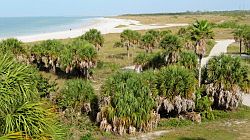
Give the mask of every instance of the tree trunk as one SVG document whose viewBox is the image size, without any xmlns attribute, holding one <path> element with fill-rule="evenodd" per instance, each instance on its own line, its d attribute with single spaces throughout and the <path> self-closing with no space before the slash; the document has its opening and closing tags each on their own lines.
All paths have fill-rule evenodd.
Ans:
<svg viewBox="0 0 250 140">
<path fill-rule="evenodd" d="M 127 47 L 127 56 L 130 57 L 129 50 L 129 44 Z"/>
<path fill-rule="evenodd" d="M 198 86 L 199 88 L 201 85 L 201 71 L 202 67 L 201 64 L 202 56 L 200 54 L 199 59 L 199 69 L 198 67 L 199 71 L 199 75 L 198 73 L 199 77 L 198 75 L 198 83 L 199 81 Z"/>
<path fill-rule="evenodd" d="M 242 53 L 242 39 L 240 39 L 240 57 Z"/>
</svg>

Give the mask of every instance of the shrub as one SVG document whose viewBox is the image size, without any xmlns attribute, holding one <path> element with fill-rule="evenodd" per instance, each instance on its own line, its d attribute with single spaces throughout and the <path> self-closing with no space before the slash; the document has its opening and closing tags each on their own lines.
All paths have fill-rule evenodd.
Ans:
<svg viewBox="0 0 250 140">
<path fill-rule="evenodd" d="M 64 88 L 61 91 L 61 93 L 58 99 L 60 109 L 61 108 L 65 108 L 72 109 L 76 112 L 81 112 L 83 108 L 85 112 L 86 110 L 88 114 L 89 111 L 91 111 L 90 105 L 91 101 L 95 98 L 94 90 L 90 82 L 85 80 L 79 79 L 72 79 L 74 80 L 70 80 L 66 81 Z"/>
<path fill-rule="evenodd" d="M 180 66 L 169 66 L 161 69 L 157 76 L 158 78 L 158 82 L 159 94 L 164 96 L 170 99 L 173 99 L 174 97 L 179 95 L 184 98 L 189 98 L 193 95 L 197 81 L 196 82 L 195 76 L 193 72 L 187 69 Z"/>
<path fill-rule="evenodd" d="M 151 73 L 147 73 L 147 76 L 143 76 L 143 74 L 137 74 L 133 72 L 118 72 L 112 76 L 107 80 L 103 86 L 102 91 L 105 100 L 100 112 L 99 112 L 97 117 L 97 121 L 101 121 L 107 119 L 107 122 L 111 124 L 113 128 L 117 128 L 114 131 L 120 134 L 124 133 L 124 131 L 129 129 L 130 125 L 138 129 L 146 131 L 151 129 L 157 125 L 157 119 L 152 112 L 155 106 L 155 103 L 152 95 L 155 95 L 155 90 L 151 90 L 154 85 L 149 81 Z M 155 125 L 148 125 L 152 123 L 155 123 Z M 106 128 L 100 128 L 105 129 Z"/>
</svg>

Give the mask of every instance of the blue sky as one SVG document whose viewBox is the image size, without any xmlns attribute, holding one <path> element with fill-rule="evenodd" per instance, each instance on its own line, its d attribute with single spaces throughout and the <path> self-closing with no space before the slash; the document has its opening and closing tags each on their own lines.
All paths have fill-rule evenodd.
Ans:
<svg viewBox="0 0 250 140">
<path fill-rule="evenodd" d="M 117 15 L 129 13 L 147 13 L 170 12 L 193 11 L 202 10 L 200 11 L 223 10 L 233 10 L 237 9 L 244 10 L 250 10 L 250 0 L 0 0 L 0 17 L 40 16 L 98 16 Z"/>
</svg>

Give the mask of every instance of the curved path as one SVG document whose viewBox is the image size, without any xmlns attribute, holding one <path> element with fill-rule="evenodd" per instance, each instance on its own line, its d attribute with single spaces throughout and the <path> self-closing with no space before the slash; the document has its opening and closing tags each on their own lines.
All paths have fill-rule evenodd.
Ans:
<svg viewBox="0 0 250 140">
<path fill-rule="evenodd" d="M 205 66 L 209 60 L 210 59 L 215 56 L 217 56 L 224 53 L 227 53 L 227 47 L 231 44 L 235 42 L 234 40 L 221 40 L 219 41 L 215 41 L 217 42 L 216 44 L 211 51 L 208 57 L 202 59 L 202 63 L 201 61 L 202 66 Z M 250 95 L 248 94 L 244 94 L 243 97 L 243 105 L 250 106 Z"/>
<path fill-rule="evenodd" d="M 227 47 L 231 44 L 235 42 L 234 40 L 230 39 L 228 40 L 222 40 L 216 41 L 216 43 L 214 47 L 212 49 L 208 57 L 203 58 L 201 63 L 202 67 L 206 65 L 209 60 L 210 59 L 215 56 L 217 56 L 224 53 L 227 53 Z"/>
</svg>

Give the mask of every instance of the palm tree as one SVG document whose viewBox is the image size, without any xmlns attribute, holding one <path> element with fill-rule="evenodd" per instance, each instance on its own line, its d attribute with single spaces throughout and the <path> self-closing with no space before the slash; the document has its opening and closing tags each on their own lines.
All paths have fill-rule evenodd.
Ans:
<svg viewBox="0 0 250 140">
<path fill-rule="evenodd" d="M 242 53 L 242 46 L 243 42 L 244 34 L 245 29 L 241 26 L 240 26 L 233 31 L 235 41 L 238 42 L 239 42 L 240 46 L 240 56 Z"/>
<path fill-rule="evenodd" d="M 249 55 L 250 51 L 250 27 L 246 28 L 246 29 L 243 36 L 244 43 L 246 50 Z"/>
<path fill-rule="evenodd" d="M 64 69 L 66 73 L 72 74 L 73 70 L 75 70 L 78 77 L 79 76 L 83 76 L 88 79 L 89 77 L 90 79 L 90 69 L 94 67 L 95 65 L 95 60 L 97 56 L 97 53 L 93 46 L 89 43 L 83 40 L 77 39 L 70 45 L 64 47 L 64 49 L 60 55 L 60 64 L 62 68 L 63 69 Z"/>
<path fill-rule="evenodd" d="M 196 42 L 195 48 L 196 47 L 195 51 L 199 58 L 199 88 L 201 84 L 201 61 L 204 55 L 205 55 L 206 45 L 206 40 L 208 39 L 212 39 L 214 35 L 212 30 L 212 26 L 209 24 L 207 20 L 203 20 L 199 21 L 197 20 L 192 26 L 191 35 L 191 39 Z"/>
<path fill-rule="evenodd" d="M 141 41 L 141 43 L 143 47 L 146 51 L 146 53 L 151 52 L 152 54 L 152 51 L 155 46 L 155 38 L 152 34 L 146 33 L 146 34 L 142 36 Z"/>
<path fill-rule="evenodd" d="M 151 34 L 154 38 L 154 43 L 155 41 L 154 46 L 158 46 L 161 40 L 161 33 L 164 33 L 156 30 L 150 30 L 145 33 L 147 34 Z"/>
<path fill-rule="evenodd" d="M 94 45 L 97 50 L 98 52 L 102 46 L 103 47 L 104 42 L 104 38 L 101 34 L 101 32 L 95 29 L 90 29 L 89 31 L 84 34 L 81 38 L 85 39 L 85 40 Z"/>
<path fill-rule="evenodd" d="M 158 106 L 157 107 L 157 112 L 163 116 L 170 117 L 168 116 L 174 115 L 181 114 L 179 113 L 184 112 L 193 111 L 195 108 L 194 98 L 195 87 L 197 82 L 195 77 L 194 72 L 181 66 L 175 65 L 170 65 L 172 66 L 163 67 L 157 75 L 157 82 L 158 96 L 156 101 Z"/>
<path fill-rule="evenodd" d="M 139 43 L 140 38 L 140 34 L 138 32 L 131 30 L 124 30 L 121 34 L 120 36 L 121 40 L 121 41 L 123 44 L 123 46 L 127 48 L 127 54 L 129 58 L 130 55 L 129 51 L 130 47 L 132 47 Z"/>
<path fill-rule="evenodd" d="M 52 70 L 55 74 L 56 72 L 56 68 L 59 64 L 59 56 L 61 52 L 63 49 L 63 45 L 60 41 L 54 40 L 45 40 L 38 44 L 35 44 L 31 49 L 31 61 L 33 61 L 33 63 L 36 63 L 39 69 L 43 69 L 43 67 L 47 68 L 48 70 Z"/>
<path fill-rule="evenodd" d="M 194 44 L 191 38 L 191 32 L 190 32 L 192 28 L 192 26 L 188 26 L 190 27 L 183 27 L 178 30 L 178 35 L 183 38 L 183 39 L 185 43 L 184 45 L 186 49 L 190 49 L 188 50 L 194 49 Z"/>
<path fill-rule="evenodd" d="M 172 64 L 177 62 L 179 58 L 181 50 L 182 50 L 182 42 L 181 40 L 178 36 L 170 34 L 164 37 L 160 43 L 160 45 L 164 50 L 165 48 L 166 54 L 167 52 L 167 57 L 166 57 L 168 64 Z"/>
</svg>

